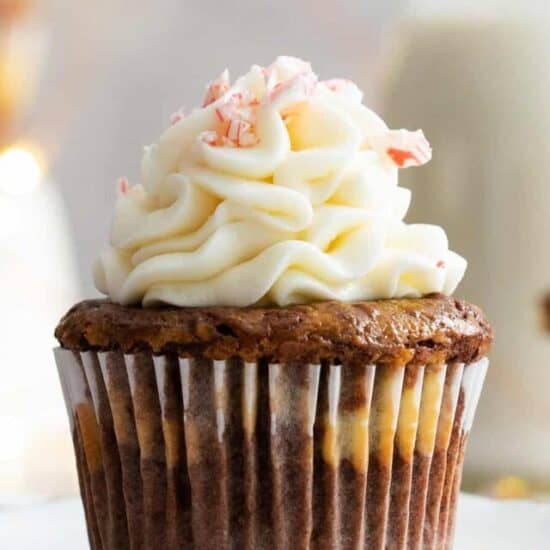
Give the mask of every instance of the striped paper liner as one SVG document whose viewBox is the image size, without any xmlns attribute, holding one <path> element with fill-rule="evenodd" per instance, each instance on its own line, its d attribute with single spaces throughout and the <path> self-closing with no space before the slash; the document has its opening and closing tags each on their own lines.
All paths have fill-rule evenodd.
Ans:
<svg viewBox="0 0 550 550">
<path fill-rule="evenodd" d="M 487 358 L 468 365 L 458 364 L 396 367 L 369 365 L 323 365 L 246 363 L 236 359 L 217 361 L 152 355 L 148 353 L 92 352 L 78 353 L 58 348 L 55 353 L 70 420 L 91 548 L 95 550 L 204 549 L 296 550 L 317 549 L 451 549 L 465 447 L 488 364 Z"/>
</svg>

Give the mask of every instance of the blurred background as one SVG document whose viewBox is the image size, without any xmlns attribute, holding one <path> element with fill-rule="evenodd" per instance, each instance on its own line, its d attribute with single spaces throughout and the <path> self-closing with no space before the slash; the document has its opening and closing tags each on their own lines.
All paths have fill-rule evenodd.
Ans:
<svg viewBox="0 0 550 550">
<path fill-rule="evenodd" d="M 542 494 L 550 490 L 550 337 L 540 321 L 540 305 L 550 286 L 550 168 L 546 158 L 550 152 L 550 40 L 546 20 L 550 13 L 546 0 L 441 1 L 365 0 L 299 0 L 220 2 L 157 0 L 74 2 L 66 0 L 0 0 L 0 330 L 2 349 L 0 395 L 0 495 L 63 495 L 77 490 L 68 425 L 51 350 L 55 344 L 52 333 L 58 318 L 78 299 L 95 296 L 89 266 L 107 240 L 117 177 L 124 175 L 137 182 L 143 146 L 156 139 L 177 107 L 197 105 L 206 83 L 228 66 L 235 76 L 254 63 L 267 64 L 281 53 L 307 58 L 322 77 L 351 77 L 365 92 L 365 103 L 381 113 L 391 127 L 423 128 L 434 148 L 434 160 L 421 170 L 403 172 L 400 184 L 413 190 L 413 204 L 407 220 L 438 223 L 447 229 L 452 248 L 469 259 L 470 267 L 457 294 L 482 306 L 495 324 L 498 337 L 470 445 L 465 478 L 466 488 L 503 496 Z"/>
</svg>

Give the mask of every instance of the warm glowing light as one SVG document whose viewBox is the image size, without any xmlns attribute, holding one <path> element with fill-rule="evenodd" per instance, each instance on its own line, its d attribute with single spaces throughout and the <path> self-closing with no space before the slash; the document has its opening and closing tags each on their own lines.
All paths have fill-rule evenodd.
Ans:
<svg viewBox="0 0 550 550">
<path fill-rule="evenodd" d="M 29 149 L 22 147 L 12 147 L 0 152 L 0 191 L 12 195 L 18 195 L 28 193 L 40 184 L 42 172 L 38 156 Z"/>
</svg>

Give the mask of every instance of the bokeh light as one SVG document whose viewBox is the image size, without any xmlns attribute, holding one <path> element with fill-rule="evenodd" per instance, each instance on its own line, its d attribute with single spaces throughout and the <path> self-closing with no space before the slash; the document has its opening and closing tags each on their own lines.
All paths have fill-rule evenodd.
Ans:
<svg viewBox="0 0 550 550">
<path fill-rule="evenodd" d="M 39 185 L 42 175 L 42 169 L 38 154 L 28 148 L 16 146 L 7 149 L 0 153 L 0 191 L 12 195 L 18 195 L 29 193 Z"/>
</svg>

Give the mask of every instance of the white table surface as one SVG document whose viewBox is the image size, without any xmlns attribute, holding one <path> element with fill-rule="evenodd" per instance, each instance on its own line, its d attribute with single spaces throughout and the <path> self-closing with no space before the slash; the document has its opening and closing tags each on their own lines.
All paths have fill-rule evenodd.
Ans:
<svg viewBox="0 0 550 550">
<path fill-rule="evenodd" d="M 524 501 L 496 501 L 464 494 L 460 502 L 455 550 L 550 550 L 550 504 L 546 504 Z M 0 550 L 88 550 L 83 514 L 79 500 L 75 498 L 44 502 L 22 502 L 6 504 L 0 499 Z"/>
</svg>

